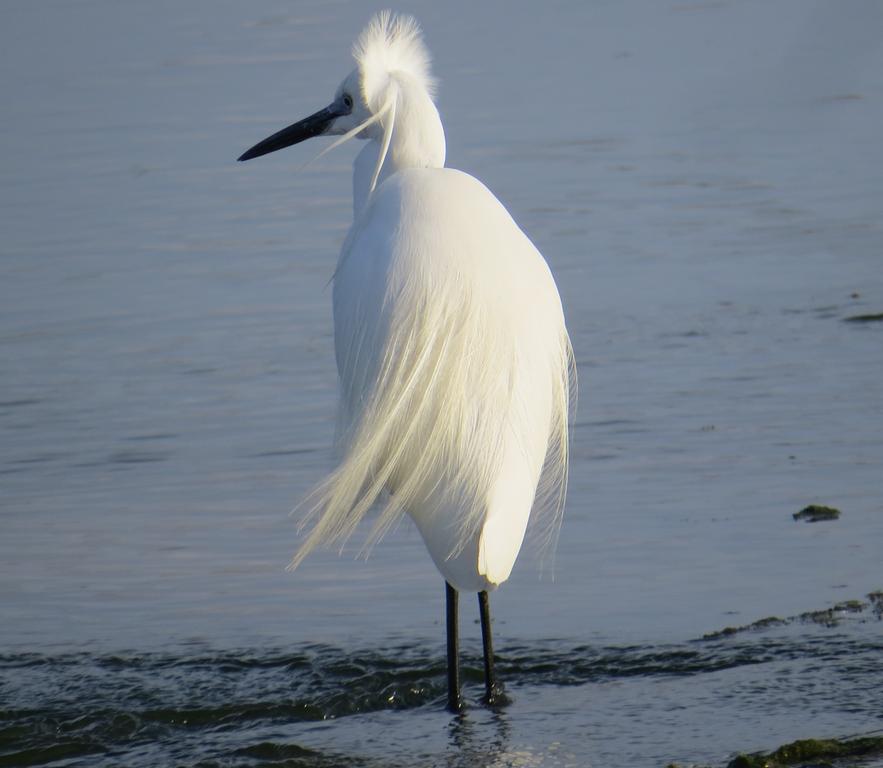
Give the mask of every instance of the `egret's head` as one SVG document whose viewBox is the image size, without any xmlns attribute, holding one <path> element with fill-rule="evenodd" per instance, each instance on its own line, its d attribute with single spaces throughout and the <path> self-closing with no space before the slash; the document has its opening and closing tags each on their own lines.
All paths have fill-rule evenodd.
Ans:
<svg viewBox="0 0 883 768">
<path fill-rule="evenodd" d="M 432 101 L 436 84 L 431 76 L 429 54 L 423 42 L 419 26 L 413 17 L 382 11 L 373 17 L 354 44 L 353 53 L 357 66 L 338 87 L 333 101 L 325 108 L 263 140 L 243 154 L 238 160 L 248 160 L 292 145 L 318 135 L 343 135 L 333 146 L 352 137 L 382 140 L 387 146 L 397 115 L 400 122 L 406 113 L 413 112 L 429 115 L 429 121 L 408 120 L 415 126 L 414 135 L 427 130 L 418 124 L 425 121 L 431 125 L 430 132 L 441 131 L 442 163 L 444 142 L 440 121 Z M 438 143 L 438 137 L 432 136 L 434 143 Z"/>
<path fill-rule="evenodd" d="M 370 121 L 372 114 L 362 94 L 359 69 L 354 69 L 343 81 L 338 88 L 330 107 L 337 105 L 336 111 L 340 113 L 337 117 L 331 120 L 325 133 L 331 135 L 339 135 L 346 134 L 358 127 Z M 358 138 L 368 138 L 368 133 Z"/>
</svg>

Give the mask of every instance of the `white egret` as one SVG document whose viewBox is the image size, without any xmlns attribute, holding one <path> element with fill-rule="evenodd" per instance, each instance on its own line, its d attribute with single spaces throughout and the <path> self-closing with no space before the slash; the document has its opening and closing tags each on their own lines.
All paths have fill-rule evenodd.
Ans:
<svg viewBox="0 0 883 768">
<path fill-rule="evenodd" d="M 319 135 L 341 135 L 329 149 L 355 136 L 368 142 L 354 161 L 353 188 L 354 221 L 343 246 L 333 279 L 334 339 L 340 387 L 338 436 L 340 464 L 310 497 L 305 522 L 313 527 L 291 563 L 294 568 L 316 545 L 345 541 L 378 498 L 385 497 L 366 544 L 370 547 L 405 512 L 415 521 L 435 564 L 446 581 L 449 709 L 460 710 L 457 616 L 457 589 L 478 592 L 483 638 L 487 703 L 501 700 L 495 677 L 487 594 L 510 576 L 530 519 L 538 520 L 551 546 L 557 533 L 566 485 L 568 413 L 575 380 L 572 354 L 556 284 L 544 259 L 493 194 L 474 177 L 445 167 L 445 136 L 433 99 L 434 83 L 420 30 L 413 17 L 382 12 L 371 20 L 354 45 L 355 68 L 343 81 L 329 106 L 258 143 L 238 159 L 248 160 Z"/>
</svg>

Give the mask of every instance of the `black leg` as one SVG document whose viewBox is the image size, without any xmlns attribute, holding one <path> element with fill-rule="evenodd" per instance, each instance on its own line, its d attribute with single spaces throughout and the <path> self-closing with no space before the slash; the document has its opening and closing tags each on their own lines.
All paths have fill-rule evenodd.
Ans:
<svg viewBox="0 0 883 768">
<path fill-rule="evenodd" d="M 447 649 L 448 691 L 448 701 L 447 706 L 448 710 L 454 713 L 462 712 L 462 702 L 460 694 L 459 656 L 458 639 L 458 592 L 446 581 Z"/>
<path fill-rule="evenodd" d="M 478 593 L 483 646 L 486 691 L 484 701 L 488 705 L 504 704 L 506 700 L 502 687 L 496 680 L 494 669 L 494 658 L 488 596 L 487 590 Z"/>
</svg>

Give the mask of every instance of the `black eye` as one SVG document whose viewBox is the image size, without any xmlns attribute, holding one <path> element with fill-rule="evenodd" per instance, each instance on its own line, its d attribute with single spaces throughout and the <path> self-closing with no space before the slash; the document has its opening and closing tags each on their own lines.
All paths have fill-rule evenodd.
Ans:
<svg viewBox="0 0 883 768">
<path fill-rule="evenodd" d="M 343 96 L 343 103 L 348 109 L 352 109 L 353 104 L 353 100 L 350 94 L 346 93 Z"/>
</svg>

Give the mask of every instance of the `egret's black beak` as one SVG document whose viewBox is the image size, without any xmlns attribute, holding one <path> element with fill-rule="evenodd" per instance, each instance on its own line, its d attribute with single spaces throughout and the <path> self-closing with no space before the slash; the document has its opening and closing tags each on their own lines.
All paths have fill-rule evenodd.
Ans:
<svg viewBox="0 0 883 768">
<path fill-rule="evenodd" d="M 352 106 L 347 106 L 342 98 L 325 108 L 296 123 L 285 128 L 256 144 L 239 157 L 238 161 L 246 161 L 290 146 L 310 138 L 324 134 L 336 118 L 349 114 L 352 110 Z"/>
</svg>

